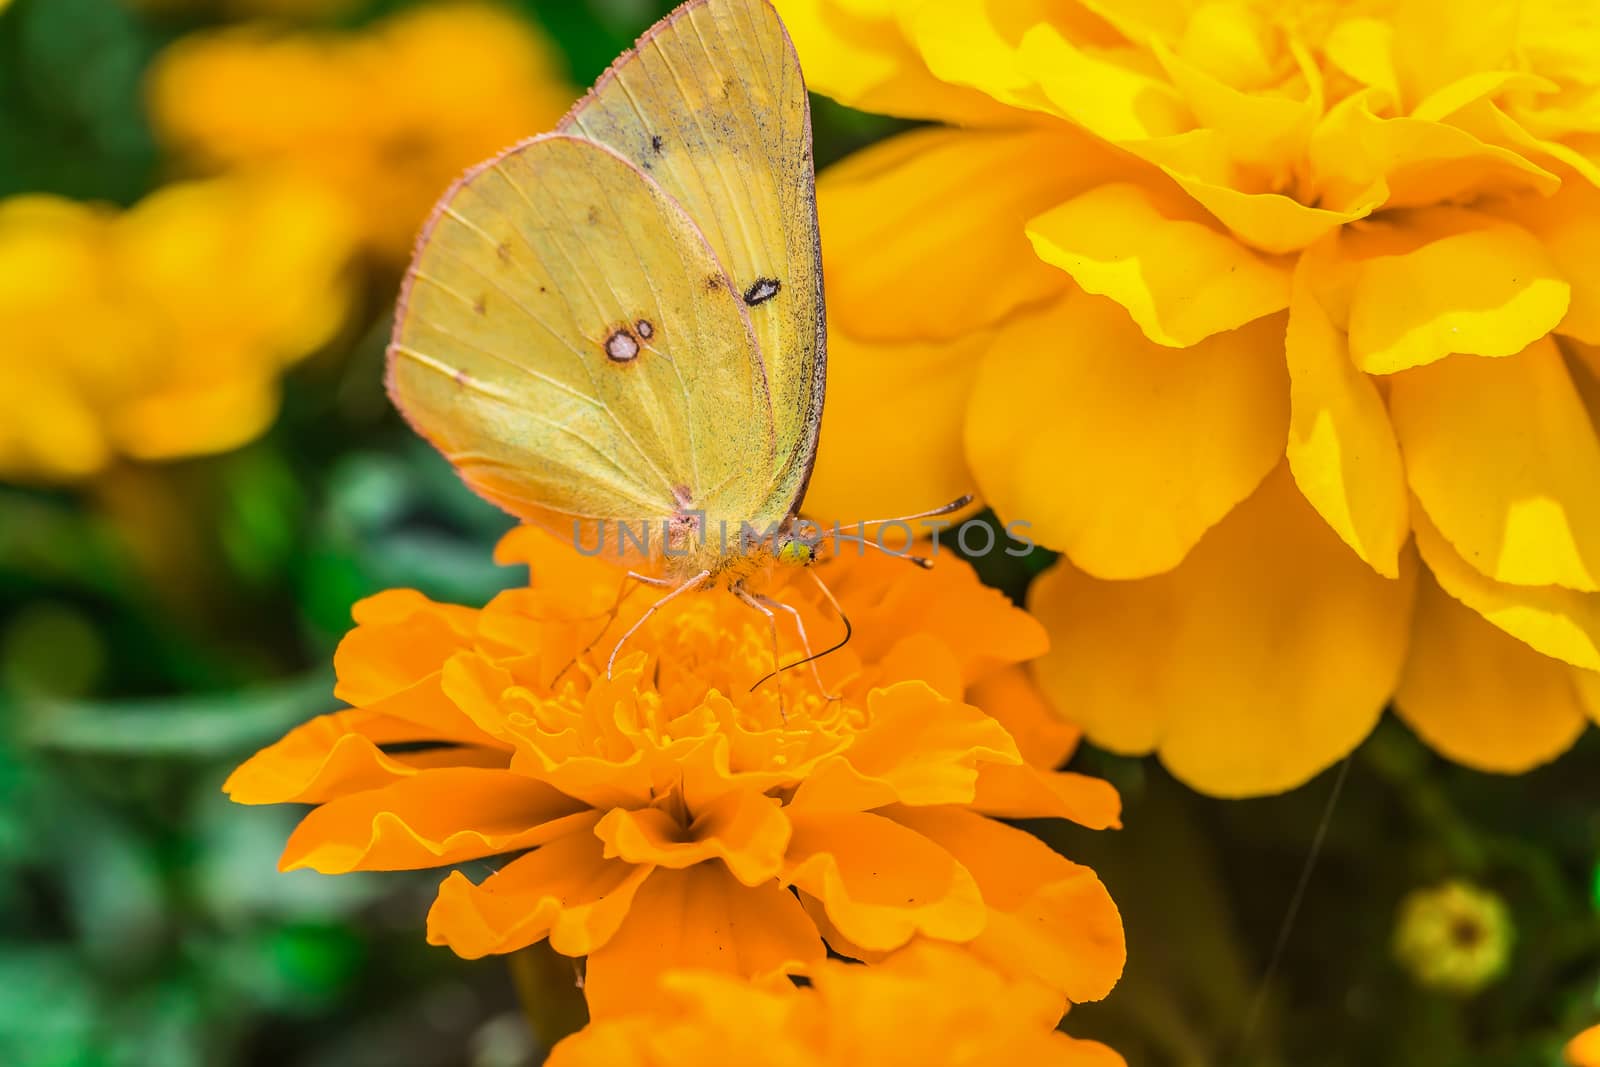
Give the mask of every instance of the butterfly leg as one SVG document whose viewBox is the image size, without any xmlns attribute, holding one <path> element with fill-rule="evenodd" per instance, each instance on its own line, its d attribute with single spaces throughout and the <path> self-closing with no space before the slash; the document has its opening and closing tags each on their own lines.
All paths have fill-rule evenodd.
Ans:
<svg viewBox="0 0 1600 1067">
<path fill-rule="evenodd" d="M 766 616 L 769 625 L 772 647 L 773 668 L 777 670 L 780 660 L 780 642 L 776 614 L 739 584 L 734 584 L 730 591 L 743 603 Z"/>
<path fill-rule="evenodd" d="M 699 589 L 704 581 L 710 577 L 710 570 L 705 570 L 678 585 L 644 612 L 622 636 L 607 659 L 606 674 L 607 680 L 611 679 L 616 658 L 627 641 L 657 611 L 673 600 L 687 592 Z"/>
<path fill-rule="evenodd" d="M 631 579 L 642 584 L 663 588 L 673 588 L 673 583 L 668 579 L 652 576 L 630 570 L 626 572 L 623 584 L 619 584 L 617 595 L 612 605 L 605 614 L 604 622 L 593 639 L 571 658 L 551 680 L 550 687 L 554 688 L 566 674 L 570 670 L 597 645 L 615 620 L 626 597 L 626 581 Z"/>
</svg>

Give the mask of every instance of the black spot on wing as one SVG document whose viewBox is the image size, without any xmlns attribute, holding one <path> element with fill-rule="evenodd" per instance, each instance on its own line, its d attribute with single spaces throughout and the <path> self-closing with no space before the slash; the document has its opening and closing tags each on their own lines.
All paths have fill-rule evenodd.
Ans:
<svg viewBox="0 0 1600 1067">
<path fill-rule="evenodd" d="M 658 154 L 662 152 L 663 148 L 663 138 L 659 135 L 652 135 L 650 141 L 652 151 Z"/>
<path fill-rule="evenodd" d="M 746 289 L 743 295 L 744 302 L 749 306 L 754 307 L 771 299 L 777 295 L 781 288 L 780 281 L 771 278 L 760 277 Z"/>
</svg>

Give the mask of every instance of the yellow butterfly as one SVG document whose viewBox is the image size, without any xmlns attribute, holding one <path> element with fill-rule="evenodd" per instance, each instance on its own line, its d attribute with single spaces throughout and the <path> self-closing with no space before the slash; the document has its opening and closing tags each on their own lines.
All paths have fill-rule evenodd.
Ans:
<svg viewBox="0 0 1600 1067">
<path fill-rule="evenodd" d="M 814 462 L 824 397 L 826 333 L 808 99 L 795 50 L 768 0 L 689 0 L 646 33 L 550 133 L 522 142 L 470 171 L 445 194 L 421 234 L 403 286 L 388 360 L 388 392 L 411 425 L 453 462 L 471 488 L 518 517 L 590 546 L 644 559 L 665 576 L 634 575 L 673 590 L 659 604 L 687 591 L 721 583 L 769 616 L 780 604 L 744 590 L 743 578 L 768 562 L 809 563 L 817 540 L 798 529 L 798 512 Z"/>
</svg>

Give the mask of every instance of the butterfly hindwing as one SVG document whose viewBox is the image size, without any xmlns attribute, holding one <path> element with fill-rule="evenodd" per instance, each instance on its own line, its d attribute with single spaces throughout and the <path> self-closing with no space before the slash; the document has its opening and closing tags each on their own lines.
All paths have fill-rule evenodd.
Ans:
<svg viewBox="0 0 1600 1067">
<path fill-rule="evenodd" d="M 642 37 L 635 50 L 619 60 L 563 122 L 562 130 L 606 144 L 647 172 L 698 224 L 747 306 L 772 393 L 775 445 L 766 494 L 768 515 L 777 519 L 798 507 L 814 458 L 823 399 L 826 361 L 824 315 L 808 100 L 798 60 L 780 20 L 767 0 L 690 0 Z"/>
<path fill-rule="evenodd" d="M 468 173 L 441 201 L 422 236 L 406 279 L 389 354 L 389 389 L 400 411 L 456 466 L 473 489 L 520 517 L 571 532 L 573 521 L 658 522 L 685 508 L 704 508 L 715 514 L 753 513 L 760 501 L 747 501 L 750 469 L 771 465 L 774 441 L 771 403 L 747 307 L 706 239 L 685 210 L 633 164 L 605 146 L 557 133 L 522 143 Z"/>
</svg>

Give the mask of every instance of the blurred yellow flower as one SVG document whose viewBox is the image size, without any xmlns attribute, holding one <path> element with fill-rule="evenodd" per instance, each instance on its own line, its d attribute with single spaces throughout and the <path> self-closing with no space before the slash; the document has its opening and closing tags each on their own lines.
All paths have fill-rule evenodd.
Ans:
<svg viewBox="0 0 1600 1067">
<path fill-rule="evenodd" d="M 178 11 L 185 12 L 203 10 L 233 17 L 258 16 L 270 16 L 306 18 L 342 13 L 354 8 L 364 0 L 124 0 L 128 5 L 141 10 L 164 13 Z"/>
<path fill-rule="evenodd" d="M 781 1064 L 785 1067 L 997 1067 L 1011 1064 L 1044 1067 L 1126 1067 L 1122 1058 L 1102 1044 L 1074 1039 L 1054 1029 L 1061 1016 L 1059 1000 L 1000 974 L 961 952 L 921 943 L 870 968 L 830 959 L 808 969 L 809 987 L 796 990 L 786 982 L 761 986 L 714 973 L 677 971 L 667 974 L 640 1014 L 596 1023 L 556 1045 L 547 1067 L 698 1067 L 705 1064 Z"/>
<path fill-rule="evenodd" d="M 345 272 L 354 247 L 339 208 L 315 190 L 274 181 L 231 179 L 169 186 L 124 212 L 47 196 L 21 196 L 0 202 L 0 361 L 7 385 L 0 399 L 0 479 L 67 480 L 94 474 L 118 455 L 154 461 L 233 448 L 259 434 L 277 413 L 279 373 L 326 342 L 343 320 L 350 294 Z"/>
<path fill-rule="evenodd" d="M 675 968 L 710 968 L 750 979 L 805 970 L 833 951 L 868 961 L 920 939 L 951 943 L 1075 1002 L 1103 997 L 1117 980 L 1125 957 L 1120 916 L 1097 877 L 999 818 L 1062 817 L 1099 829 L 1118 824 L 1119 798 L 1105 781 L 1035 768 L 1003 721 L 1036 738 L 1034 756 L 1047 764 L 1062 754 L 1060 742 L 1039 742 L 1027 719 L 1041 712 L 1016 664 L 1043 649 L 1043 631 L 952 556 L 927 573 L 894 559 L 839 557 L 821 569 L 856 628 L 852 642 L 819 662 L 823 681 L 841 695 L 827 700 L 808 670 L 789 670 L 751 689 L 773 666 L 768 622 L 724 591 L 678 598 L 631 638 L 609 680 L 604 667 L 620 636 L 661 594 L 527 527 L 502 543 L 501 560 L 529 562 L 531 585 L 502 594 L 481 611 L 430 602 L 414 591 L 393 590 L 356 605 L 357 625 L 337 652 L 338 695 L 354 707 L 308 722 L 237 769 L 225 787 L 236 802 L 318 804 L 289 839 L 281 866 L 331 872 L 432 867 L 511 855 L 478 884 L 458 870 L 443 881 L 428 921 L 429 939 L 469 958 L 514 951 L 546 939 L 558 953 L 587 958 L 585 993 L 597 1018 L 648 1005 L 659 973 Z M 840 621 L 798 568 L 782 568 L 766 590 L 800 612 L 811 634 L 836 634 Z"/>
<path fill-rule="evenodd" d="M 1600 81 L 1600 21 L 1588 5 L 1549 0 L 1465 5 L 1419 0 L 1353 5 L 1262 2 L 952 0 L 779 0 L 812 87 L 853 106 L 946 122 L 878 145 L 825 174 L 819 189 L 831 323 L 830 404 L 811 504 L 841 516 L 918 506 L 975 484 L 993 507 L 1066 558 L 1035 585 L 1030 603 L 1055 638 L 1038 678 L 1097 743 L 1129 754 L 1156 750 L 1179 778 L 1215 794 L 1256 794 L 1296 786 L 1358 744 L 1392 697 L 1411 726 L 1442 753 L 1479 768 L 1515 772 L 1564 752 L 1600 707 L 1600 383 Z M 893 465 L 853 462 L 887 424 L 917 427 Z"/>
<path fill-rule="evenodd" d="M 1397 921 L 1394 946 L 1396 957 L 1418 982 L 1425 987 L 1463 996 L 1479 991 L 1506 971 L 1514 931 L 1505 904 L 1494 894 L 1454 880 L 1438 887 L 1412 891 L 1403 901 Z"/>
<path fill-rule="evenodd" d="M 577 95 L 559 72 L 559 60 L 533 26 L 509 12 L 475 3 L 409 9 L 354 33 L 312 32 L 284 35 L 253 25 L 183 38 L 157 59 L 149 73 L 148 92 L 153 121 L 162 142 L 199 170 L 282 168 L 320 183 L 341 198 L 374 251 L 392 262 L 402 260 L 431 204 L 465 167 L 555 123 Z"/>
</svg>

